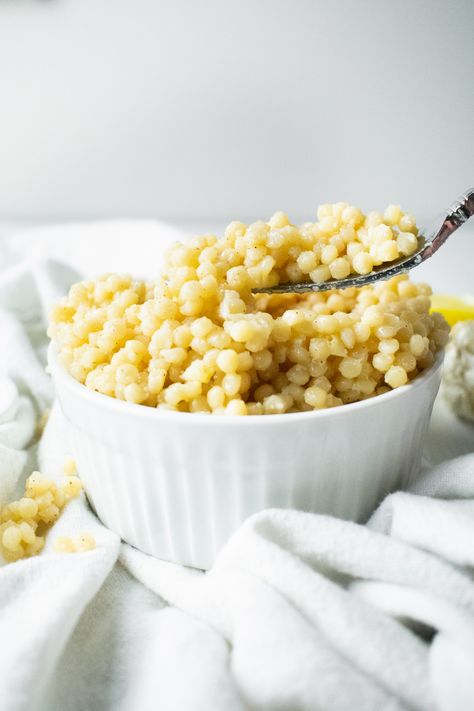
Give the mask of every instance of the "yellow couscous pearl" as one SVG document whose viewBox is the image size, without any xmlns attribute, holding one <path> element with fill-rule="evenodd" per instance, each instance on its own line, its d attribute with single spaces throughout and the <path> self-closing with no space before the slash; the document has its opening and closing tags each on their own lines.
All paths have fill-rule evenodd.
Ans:
<svg viewBox="0 0 474 711">
<path fill-rule="evenodd" d="M 10 551 L 14 551 L 18 550 L 21 544 L 22 537 L 20 528 L 15 525 L 9 525 L 4 531 L 2 537 L 2 544 L 6 549 Z"/>
<path fill-rule="evenodd" d="M 358 274 L 364 275 L 369 274 L 372 270 L 374 265 L 373 260 L 370 255 L 362 251 L 354 255 L 352 264 L 353 264 L 354 271 Z"/>
<path fill-rule="evenodd" d="M 343 358 L 340 363 L 339 368 L 340 371 L 343 376 L 350 379 L 355 378 L 359 376 L 362 370 L 362 364 L 360 360 L 353 358 Z"/>
<path fill-rule="evenodd" d="M 351 267 L 350 263 L 348 259 L 344 257 L 340 257 L 333 260 L 329 267 L 331 275 L 335 279 L 343 279 L 347 277 L 351 272 Z"/>
<path fill-rule="evenodd" d="M 373 356 L 372 363 L 375 369 L 383 373 L 386 373 L 394 363 L 394 358 L 391 354 L 385 353 L 377 353 Z"/>
<path fill-rule="evenodd" d="M 323 408 L 326 402 L 327 398 L 327 392 L 323 389 L 317 386 L 313 386 L 305 390 L 304 399 L 307 404 L 316 409 Z"/>
<path fill-rule="evenodd" d="M 237 353 L 231 349 L 225 349 L 219 353 L 216 362 L 217 366 L 225 373 L 235 373 L 238 367 L 239 362 Z"/>
<path fill-rule="evenodd" d="M 94 550 L 96 547 L 96 542 L 94 537 L 89 533 L 82 533 L 76 538 L 75 543 L 75 547 L 78 552 L 82 552 Z"/>
<path fill-rule="evenodd" d="M 410 349 L 412 353 L 415 357 L 419 357 L 423 355 L 428 345 L 425 343 L 425 339 L 419 334 L 414 334 L 410 337 L 409 346 L 410 344 Z"/>
<path fill-rule="evenodd" d="M 75 474 L 76 470 L 76 463 L 73 457 L 67 457 L 64 463 L 63 469 L 63 473 L 68 476 L 71 475 Z"/>
<path fill-rule="evenodd" d="M 385 382 L 393 388 L 399 387 L 405 384 L 408 380 L 407 372 L 403 368 L 399 366 L 392 366 L 385 374 Z"/>
<path fill-rule="evenodd" d="M 230 415 L 247 415 L 247 408 L 245 404 L 242 400 L 237 399 L 233 399 L 227 404 L 225 414 Z"/>
</svg>

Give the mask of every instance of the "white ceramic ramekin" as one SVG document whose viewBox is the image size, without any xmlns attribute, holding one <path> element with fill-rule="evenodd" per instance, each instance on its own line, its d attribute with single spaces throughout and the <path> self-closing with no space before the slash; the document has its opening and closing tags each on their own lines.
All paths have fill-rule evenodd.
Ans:
<svg viewBox="0 0 474 711">
<path fill-rule="evenodd" d="M 441 375 L 442 353 L 428 371 L 399 389 L 365 401 L 321 411 L 269 416 L 233 417 L 166 412 L 117 400 L 91 391 L 73 379 L 57 362 L 53 345 L 49 352 L 49 363 L 61 406 L 70 428 L 72 449 L 89 501 L 104 524 L 134 546 L 156 557 L 204 569 L 210 567 L 220 547 L 249 515 L 266 508 L 281 507 L 330 514 L 355 521 L 363 521 L 388 492 L 408 486 L 419 470 L 423 444 Z"/>
</svg>

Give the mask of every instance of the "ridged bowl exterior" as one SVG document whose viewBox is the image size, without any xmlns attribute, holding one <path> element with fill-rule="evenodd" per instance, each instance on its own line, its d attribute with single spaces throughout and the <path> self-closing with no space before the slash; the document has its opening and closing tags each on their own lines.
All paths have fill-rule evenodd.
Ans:
<svg viewBox="0 0 474 711">
<path fill-rule="evenodd" d="M 74 380 L 58 363 L 51 346 L 49 360 L 61 408 L 69 424 L 72 451 L 90 503 L 103 523 L 132 545 L 159 558 L 204 569 L 211 566 L 219 549 L 249 515 L 266 508 L 291 508 L 333 515 L 355 521 L 363 521 L 388 492 L 407 486 L 418 473 L 424 440 L 441 375 L 442 355 L 431 369 L 407 386 L 366 401 L 322 411 L 270 416 L 228 417 L 166 412 L 127 403 L 92 392 Z"/>
</svg>

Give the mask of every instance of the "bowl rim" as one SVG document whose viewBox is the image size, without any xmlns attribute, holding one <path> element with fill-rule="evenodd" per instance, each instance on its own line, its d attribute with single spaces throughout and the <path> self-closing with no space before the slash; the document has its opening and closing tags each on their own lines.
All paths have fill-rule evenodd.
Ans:
<svg viewBox="0 0 474 711">
<path fill-rule="evenodd" d="M 229 424 L 246 427 L 274 424 L 284 425 L 293 422 L 346 415 L 368 408 L 380 406 L 391 400 L 402 397 L 424 385 L 436 375 L 442 366 L 444 358 L 444 347 L 440 348 L 432 365 L 406 384 L 390 391 L 370 398 L 325 409 L 291 413 L 284 413 L 273 416 L 267 414 L 242 416 L 214 415 L 210 416 L 210 413 L 190 413 L 161 410 L 151 407 L 122 400 L 91 390 L 71 376 L 58 361 L 56 343 L 50 342 L 48 349 L 48 367 L 54 381 L 59 380 L 71 391 L 79 397 L 93 403 L 100 407 L 120 413 L 149 418 L 156 418 L 157 421 L 166 420 L 190 424 Z"/>
</svg>

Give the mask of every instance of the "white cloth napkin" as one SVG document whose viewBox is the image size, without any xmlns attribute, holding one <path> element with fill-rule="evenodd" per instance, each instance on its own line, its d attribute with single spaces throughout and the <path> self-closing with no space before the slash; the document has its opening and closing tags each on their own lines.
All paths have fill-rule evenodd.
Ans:
<svg viewBox="0 0 474 711">
<path fill-rule="evenodd" d="M 456 420 L 440 400 L 436 405 L 425 456 L 425 472 L 410 493 L 395 493 L 385 500 L 366 526 L 297 511 L 270 510 L 251 517 L 222 550 L 213 569 L 205 574 L 151 558 L 123 544 L 93 516 L 84 498 L 71 503 L 48 537 L 44 552 L 38 557 L 0 567 L 0 711 L 215 711 L 239 711 L 247 709 L 359 711 L 414 710 L 468 711 L 474 708 L 474 453 L 474 427 Z M 142 256 L 141 265 L 135 254 L 134 271 L 149 274 L 163 244 L 176 237 L 176 232 L 153 222 L 59 227 L 3 242 L 4 268 L 0 275 L 0 500 L 11 497 L 35 465 L 52 477 L 60 477 L 68 450 L 64 419 L 55 404 L 41 439 L 34 426 L 53 402 L 52 386 L 44 368 L 44 309 L 75 279 L 74 260 L 85 271 L 90 255 L 96 271 L 104 271 L 113 244 L 113 269 L 126 267 L 131 241 Z M 97 550 L 79 554 L 54 554 L 52 544 L 57 535 L 74 535 L 86 530 L 96 536 Z M 70 264 L 41 261 L 47 253 Z"/>
</svg>

